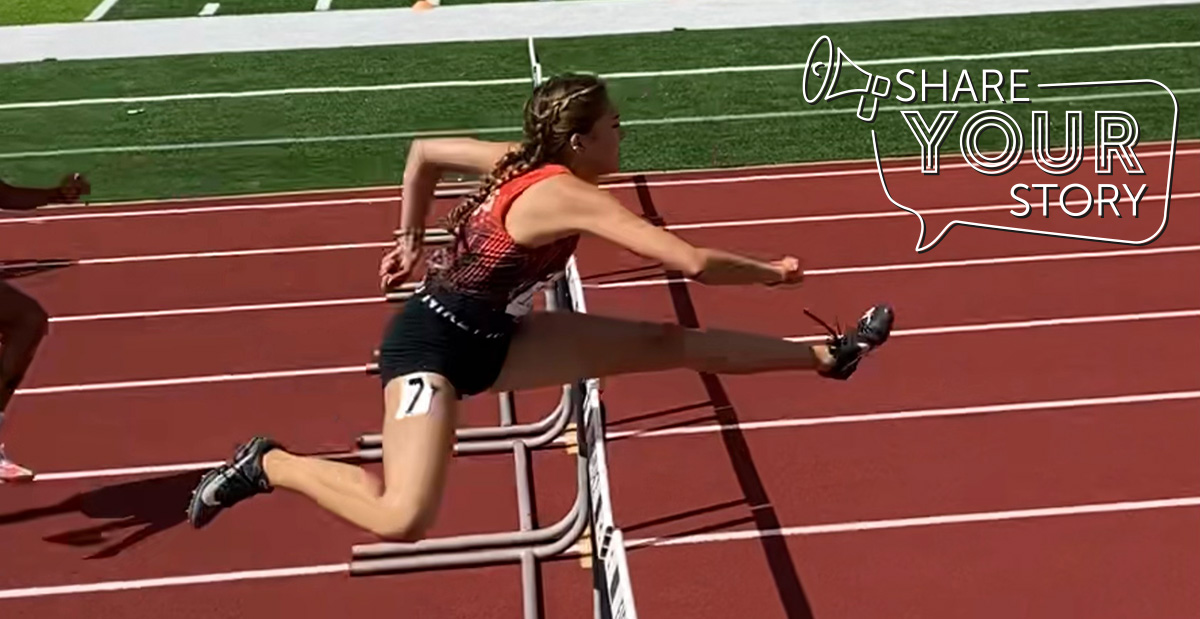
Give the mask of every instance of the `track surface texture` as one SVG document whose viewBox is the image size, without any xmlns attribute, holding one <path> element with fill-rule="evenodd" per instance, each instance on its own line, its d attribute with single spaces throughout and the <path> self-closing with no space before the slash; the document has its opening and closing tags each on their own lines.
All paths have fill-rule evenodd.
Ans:
<svg viewBox="0 0 1200 619">
<path fill-rule="evenodd" d="M 919 221 L 886 201 L 872 161 L 622 177 L 610 188 L 630 209 L 662 222 L 690 241 L 761 256 L 798 255 L 811 272 L 802 288 L 711 288 L 668 280 L 660 266 L 588 239 L 578 253 L 590 312 L 814 339 L 823 332 L 801 309 L 850 325 L 872 302 L 891 301 L 898 314 L 895 337 L 844 384 L 801 373 L 709 377 L 685 370 L 606 379 L 614 510 L 627 536 L 635 596 L 641 617 L 879 619 L 1194 617 L 1200 605 L 1200 469 L 1194 465 L 1200 442 L 1200 286 L 1200 143 L 1183 143 L 1175 163 L 1169 224 L 1156 242 L 1141 247 L 956 227 L 930 252 L 915 252 Z M 33 484 L 0 487 L 0 617 L 121 619 L 350 616 L 394 609 L 409 617 L 520 617 L 520 573 L 518 565 L 358 578 L 345 573 L 351 544 L 373 541 L 299 497 L 281 492 L 240 505 L 199 533 L 184 523 L 184 505 L 201 468 L 229 456 L 232 445 L 263 431 L 304 452 L 344 450 L 360 433 L 378 431 L 382 401 L 378 380 L 362 371 L 392 309 L 377 292 L 375 270 L 397 214 L 395 189 L 369 190 L 50 209 L 0 218 L 3 261 L 77 259 L 78 263 L 9 280 L 42 301 L 53 317 L 51 334 L 12 407 L 5 437 L 10 453 L 43 474 Z M 1163 182 L 1151 179 L 1141 217 L 1069 219 L 1059 212 L 1021 222 L 1008 214 L 1007 179 L 988 179 L 945 159 L 938 179 L 923 177 L 907 159 L 885 162 L 888 185 L 896 199 L 942 212 L 926 215 L 928 239 L 954 218 L 1143 239 L 1161 223 Z M 518 525 L 510 456 L 457 457 L 434 536 L 513 529 Z M 590 572 L 570 555 L 544 565 L 546 616 L 582 618 L 592 611 Z M 535 453 L 537 513 L 544 524 L 568 509 L 575 491 L 571 458 L 560 445 Z M 554 404 L 557 389 L 517 394 L 518 421 L 535 421 Z M 466 402 L 468 425 L 495 424 L 496 399 L 484 396 Z M 1164 179 L 1166 156 L 1142 159 L 1152 179 Z"/>
</svg>

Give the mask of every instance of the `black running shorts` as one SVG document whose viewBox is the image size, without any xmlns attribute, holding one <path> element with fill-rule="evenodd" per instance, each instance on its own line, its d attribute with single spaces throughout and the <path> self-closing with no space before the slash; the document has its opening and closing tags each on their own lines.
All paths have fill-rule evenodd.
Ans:
<svg viewBox="0 0 1200 619">
<path fill-rule="evenodd" d="M 381 379 L 384 385 L 397 377 L 416 372 L 431 372 L 444 376 L 454 386 L 459 398 L 484 392 L 492 386 L 501 371 L 516 325 L 515 318 L 507 314 L 478 309 L 478 303 L 467 298 L 444 293 L 432 294 L 423 290 L 414 294 L 386 325 L 380 348 L 379 365 Z"/>
</svg>

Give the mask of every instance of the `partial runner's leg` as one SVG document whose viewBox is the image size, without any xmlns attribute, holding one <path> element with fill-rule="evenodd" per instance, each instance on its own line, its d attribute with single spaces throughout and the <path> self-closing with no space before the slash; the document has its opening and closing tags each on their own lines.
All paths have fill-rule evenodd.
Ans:
<svg viewBox="0 0 1200 619">
<path fill-rule="evenodd" d="M 5 282 L 0 281 L 0 425 L 2 427 L 7 406 L 18 388 L 33 360 L 38 347 L 48 331 L 48 315 L 38 302 Z M 6 459 L 2 442 L 0 442 L 0 482 L 27 481 L 33 478 L 33 472 Z"/>
<path fill-rule="evenodd" d="M 267 440 L 256 439 L 241 450 L 232 463 L 212 472 L 202 481 L 193 498 L 190 517 L 195 527 L 206 525 L 219 511 L 251 496 L 281 487 L 303 494 L 338 516 L 382 538 L 399 541 L 413 541 L 421 538 L 432 523 L 440 503 L 447 466 L 451 457 L 457 419 L 457 399 L 454 389 L 444 377 L 436 374 L 417 374 L 394 378 L 385 387 L 385 419 L 383 424 L 384 484 L 360 467 L 318 458 L 292 455 Z"/>
<path fill-rule="evenodd" d="M 893 319 L 891 308 L 881 305 L 871 309 L 862 317 L 855 332 L 818 344 L 801 343 L 768 336 L 720 329 L 691 329 L 676 324 L 634 321 L 594 315 L 563 312 L 540 312 L 527 316 L 512 343 L 507 360 L 493 391 L 519 390 L 555 385 L 587 377 L 600 377 L 683 368 L 718 374 L 746 374 L 790 370 L 814 370 L 826 376 L 843 379 L 853 373 L 858 360 L 888 339 Z"/>
</svg>

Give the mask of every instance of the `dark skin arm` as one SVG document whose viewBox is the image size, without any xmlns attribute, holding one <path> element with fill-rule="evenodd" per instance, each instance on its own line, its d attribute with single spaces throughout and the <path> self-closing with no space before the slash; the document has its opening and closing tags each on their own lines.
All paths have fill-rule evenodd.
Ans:
<svg viewBox="0 0 1200 619">
<path fill-rule="evenodd" d="M 64 178 L 58 186 L 50 188 L 38 188 L 18 187 L 0 181 L 0 209 L 7 210 L 32 210 L 50 204 L 76 202 L 80 196 L 90 193 L 90 186 L 84 177 L 79 174 L 70 174 Z"/>
</svg>

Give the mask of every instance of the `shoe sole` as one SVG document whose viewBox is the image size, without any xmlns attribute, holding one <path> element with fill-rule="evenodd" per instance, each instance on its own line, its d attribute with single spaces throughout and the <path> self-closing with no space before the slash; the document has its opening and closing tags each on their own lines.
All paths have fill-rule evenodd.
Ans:
<svg viewBox="0 0 1200 619">
<path fill-rule="evenodd" d="M 186 511 L 187 518 L 190 524 L 196 529 L 202 528 L 211 522 L 215 517 L 216 513 L 223 509 L 219 506 L 214 507 L 206 504 L 200 498 L 201 490 L 205 487 L 216 477 L 220 475 L 220 469 L 215 469 L 205 474 L 192 492 L 188 507 Z M 215 511 L 205 519 L 201 519 L 202 511 L 206 509 L 215 509 Z"/>
</svg>

